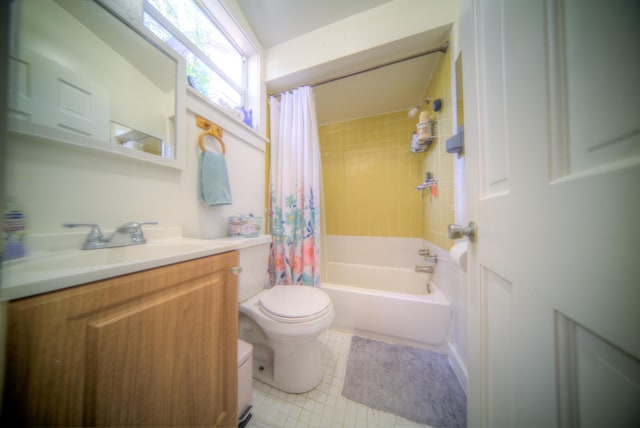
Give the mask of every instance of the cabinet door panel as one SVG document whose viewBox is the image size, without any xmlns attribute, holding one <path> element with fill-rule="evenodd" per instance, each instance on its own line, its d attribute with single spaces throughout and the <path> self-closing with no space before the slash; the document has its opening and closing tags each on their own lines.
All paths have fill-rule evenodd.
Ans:
<svg viewBox="0 0 640 428">
<path fill-rule="evenodd" d="M 222 275 L 215 275 L 188 289 L 162 295 L 126 310 L 87 324 L 86 395 L 87 403 L 85 424 L 103 426 L 149 426 L 172 425 L 207 426 L 214 424 L 218 403 L 211 403 L 214 393 L 213 383 L 216 375 L 213 351 L 216 346 L 210 333 L 211 327 L 216 324 L 215 313 L 220 313 L 219 302 L 223 302 Z M 197 362 L 193 360 L 196 355 L 200 356 Z"/>
</svg>

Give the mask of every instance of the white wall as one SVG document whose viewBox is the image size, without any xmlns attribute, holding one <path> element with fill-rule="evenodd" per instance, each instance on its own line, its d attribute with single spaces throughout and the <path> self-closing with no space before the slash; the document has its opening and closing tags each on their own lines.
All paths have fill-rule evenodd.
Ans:
<svg viewBox="0 0 640 428">
<path fill-rule="evenodd" d="M 178 143 L 186 146 L 186 167 L 182 171 L 122 157 L 45 142 L 9 132 L 6 150 L 6 194 L 14 197 L 27 213 L 29 234 L 63 232 L 62 222 L 94 222 L 109 229 L 131 220 L 158 220 L 162 226 L 181 226 L 186 236 L 208 238 L 224 236 L 226 232 L 225 216 L 251 212 L 261 216 L 264 209 L 264 139 L 189 91 L 187 100 L 186 135 L 178 136 Z M 204 207 L 199 203 L 197 189 L 199 166 L 198 136 L 202 130 L 195 125 L 195 115 L 192 110 L 223 127 L 227 163 L 232 190 L 233 204 L 228 206 Z M 205 145 L 214 150 L 216 145 L 206 138 Z"/>
<path fill-rule="evenodd" d="M 396 41 L 402 40 L 429 30 L 448 25 L 456 19 L 457 2 L 434 0 L 394 0 L 320 28 L 270 48 L 266 52 L 266 81 L 270 82 L 283 80 L 287 77 L 321 66 L 326 69 L 331 64 Z M 400 16 L 404 19 L 392 19 Z"/>
<path fill-rule="evenodd" d="M 249 213 L 263 217 L 263 231 L 265 221 L 264 217 L 265 211 L 265 159 L 266 141 L 252 130 L 230 118 L 220 110 L 211 108 L 209 103 L 190 90 L 187 102 L 187 168 L 183 177 L 185 189 L 180 191 L 187 194 L 186 206 L 182 210 L 182 217 L 179 222 L 187 236 L 207 238 L 224 236 L 227 232 L 226 227 L 226 217 Z M 226 148 L 226 158 L 233 201 L 231 205 L 216 207 L 206 207 L 197 202 L 198 198 L 197 189 L 200 151 L 197 145 L 198 137 L 203 130 L 195 126 L 195 114 L 202 116 L 224 128 L 223 140 Z M 214 138 L 206 137 L 204 143 L 208 149 L 215 150 L 219 147 Z"/>
</svg>

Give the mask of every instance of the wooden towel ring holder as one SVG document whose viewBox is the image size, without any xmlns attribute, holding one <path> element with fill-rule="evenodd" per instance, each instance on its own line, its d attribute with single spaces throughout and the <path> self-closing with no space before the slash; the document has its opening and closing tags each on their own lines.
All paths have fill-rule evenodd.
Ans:
<svg viewBox="0 0 640 428">
<path fill-rule="evenodd" d="M 205 152 L 204 140 L 205 136 L 209 135 L 215 137 L 218 141 L 220 145 L 221 152 L 224 156 L 225 152 L 225 146 L 222 140 L 223 131 L 220 127 L 209 121 L 205 119 L 200 116 L 196 116 L 196 125 L 205 130 L 200 134 L 198 142 L 200 148 L 202 152 Z"/>
</svg>

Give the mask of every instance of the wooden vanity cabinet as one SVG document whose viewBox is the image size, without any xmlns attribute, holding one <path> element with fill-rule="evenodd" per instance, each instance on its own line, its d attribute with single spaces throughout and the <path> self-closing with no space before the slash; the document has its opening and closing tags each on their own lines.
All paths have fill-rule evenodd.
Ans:
<svg viewBox="0 0 640 428">
<path fill-rule="evenodd" d="M 7 360 L 2 420 L 2 426 L 182 426 L 237 426 L 237 278 L 230 270 L 239 263 L 236 251 L 221 254 L 139 272 L 10 302 L 8 307 Z"/>
</svg>

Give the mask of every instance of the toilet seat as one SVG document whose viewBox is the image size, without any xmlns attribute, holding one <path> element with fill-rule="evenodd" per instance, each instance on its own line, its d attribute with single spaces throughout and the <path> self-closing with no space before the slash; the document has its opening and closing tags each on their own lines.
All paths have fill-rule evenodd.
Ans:
<svg viewBox="0 0 640 428">
<path fill-rule="evenodd" d="M 331 309 L 331 302 L 327 294 L 318 289 L 308 286 L 276 286 L 262 294 L 259 300 L 259 306 L 262 313 L 273 320 L 285 323 L 298 323 L 312 321 L 320 318 L 326 315 Z"/>
</svg>

